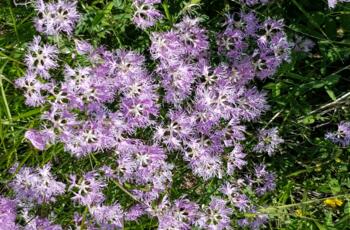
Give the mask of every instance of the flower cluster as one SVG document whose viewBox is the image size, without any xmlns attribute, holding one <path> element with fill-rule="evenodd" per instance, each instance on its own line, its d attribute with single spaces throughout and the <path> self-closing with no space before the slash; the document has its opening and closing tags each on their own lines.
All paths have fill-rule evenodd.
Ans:
<svg viewBox="0 0 350 230">
<path fill-rule="evenodd" d="M 150 146 L 135 142 L 130 142 L 118 148 L 118 157 L 116 169 L 116 178 L 123 183 L 127 182 L 141 186 L 145 186 L 145 189 L 136 189 L 132 191 L 137 198 L 145 203 L 149 204 L 154 200 L 158 198 L 161 192 L 168 188 L 172 181 L 172 173 L 173 165 L 166 162 L 167 157 L 163 149 L 156 145 Z"/>
<path fill-rule="evenodd" d="M 330 132 L 325 135 L 326 139 L 330 140 L 331 141 L 336 144 L 338 144 L 344 147 L 346 147 L 350 145 L 350 122 L 349 122 L 341 121 L 338 126 L 338 130 L 335 132 Z"/>
<path fill-rule="evenodd" d="M 124 227 L 124 221 L 133 221 L 144 215 L 158 218 L 159 229 L 190 229 L 195 226 L 201 229 L 229 229 L 235 212 L 255 212 L 255 206 L 249 195 L 260 196 L 275 189 L 275 174 L 268 171 L 265 164 L 249 164 L 244 142 L 248 128 L 247 123 L 257 121 L 269 108 L 265 93 L 254 86 L 254 80 L 263 80 L 272 76 L 283 61 L 288 61 L 291 47 L 283 30 L 283 21 L 270 19 L 260 22 L 254 13 L 241 12 L 226 16 L 223 31 L 216 33 L 217 40 L 215 53 L 210 48 L 209 31 L 202 26 L 202 19 L 185 16 L 168 31 L 150 33 L 150 56 L 156 68 L 151 72 L 146 69 L 146 57 L 136 52 L 122 49 L 108 50 L 103 46 L 95 47 L 86 41 L 73 38 L 73 30 L 79 18 L 75 2 L 69 3 L 61 0 L 56 3 L 48 3 L 38 0 L 36 26 L 37 30 L 47 36 L 63 35 L 53 38 L 36 36 L 28 48 L 25 60 L 27 68 L 26 75 L 16 80 L 16 85 L 23 90 L 27 105 L 43 108 L 41 129 L 28 129 L 25 136 L 35 148 L 42 151 L 57 143 L 63 144 L 65 150 L 78 159 L 97 152 L 103 152 L 112 160 L 101 168 L 71 175 L 67 192 L 64 184 L 55 180 L 50 171 L 50 165 L 35 169 L 26 167 L 20 169 L 11 185 L 19 201 L 40 204 L 54 202 L 56 197 L 66 192 L 77 207 L 85 206 L 84 218 L 78 212 L 74 218 L 76 225 L 83 225 L 91 228 L 116 229 Z M 173 181 L 174 164 L 170 159 L 182 157 L 195 180 L 207 181 L 216 178 L 225 179 L 226 183 L 202 206 L 183 196 L 172 201 L 168 199 Z M 142 29 L 148 28 L 161 18 L 161 13 L 154 7 L 160 0 L 136 0 L 132 3 L 135 10 L 133 22 Z M 276 128 L 260 130 L 254 152 L 266 152 L 271 156 L 283 142 Z M 105 191 L 112 182 L 139 204 L 126 208 L 117 202 L 106 203 Z M 242 220 L 241 226 L 248 225 L 254 228 L 266 222 L 266 216 L 259 216 L 254 220 Z M 47 220 L 36 217 L 32 223 L 37 228 L 47 228 L 58 229 Z M 55 39 L 63 39 L 68 44 L 64 51 Z M 147 131 L 147 138 L 139 134 Z M 92 221 L 86 221 L 86 214 Z"/>
<path fill-rule="evenodd" d="M 24 167 L 19 170 L 14 179 L 11 183 L 11 187 L 12 187 L 16 194 L 16 198 L 23 201 L 28 202 L 45 203 L 54 202 L 56 197 L 57 196 L 65 192 L 65 184 L 61 182 L 56 181 L 54 177 L 50 171 L 52 166 L 46 165 L 42 168 L 38 168 L 34 169 L 29 167 Z"/>
<path fill-rule="evenodd" d="M 118 50 L 112 53 L 101 48 L 93 49 L 91 45 L 82 41 L 76 41 L 76 52 L 90 61 L 90 66 L 74 66 L 64 65 L 63 78 L 64 80 L 60 82 L 50 77 L 49 70 L 58 66 L 57 60 L 57 49 L 50 45 L 40 45 L 40 38 L 36 37 L 29 47 L 28 59 L 37 59 L 32 54 L 46 47 L 52 48 L 42 60 L 44 72 L 27 62 L 28 70 L 26 75 L 16 81 L 17 86 L 25 90 L 26 103 L 32 106 L 49 105 L 50 109 L 43 114 L 41 119 L 45 121 L 45 128 L 39 131 L 31 130 L 27 131 L 26 136 L 36 148 L 43 150 L 48 144 L 62 142 L 66 150 L 78 157 L 84 156 L 89 153 L 100 150 L 113 148 L 124 141 L 124 135 L 133 133 L 138 128 L 146 127 L 154 123 L 151 118 L 157 116 L 158 112 L 156 86 L 150 76 L 144 68 L 144 57 L 132 51 Z M 107 108 L 107 104 L 113 102 L 116 97 L 120 97 L 120 108 L 115 112 Z"/>
<path fill-rule="evenodd" d="M 253 13 L 245 13 L 241 12 L 232 15 L 228 15 L 225 23 L 226 27 L 224 31 L 220 33 L 218 43 L 219 49 L 219 53 L 224 55 L 228 58 L 229 62 L 237 66 L 237 70 L 241 72 L 242 77 L 248 80 L 256 76 L 261 79 L 264 79 L 273 75 L 283 61 L 289 61 L 291 49 L 291 44 L 288 42 L 287 37 L 283 29 L 284 25 L 283 20 L 268 19 L 261 23 L 259 23 L 256 17 Z"/>
<path fill-rule="evenodd" d="M 159 61 L 159 64 L 156 70 L 161 79 L 161 84 L 165 91 L 164 101 L 178 105 L 190 95 L 192 90 L 192 87 L 196 80 L 201 75 L 201 67 L 207 62 L 208 44 L 208 38 L 204 29 L 199 26 L 199 20 L 188 17 L 185 17 L 182 21 L 174 26 L 174 30 L 160 33 L 154 32 L 151 37 L 152 44 L 150 48 L 150 51 L 154 59 Z"/>
<path fill-rule="evenodd" d="M 172 31 L 152 34 L 152 44 L 150 49 L 153 58 L 159 62 L 156 70 L 161 78 L 161 85 L 165 92 L 164 101 L 175 106 L 169 112 L 166 120 L 161 125 L 156 127 L 155 140 L 164 144 L 168 151 L 181 151 L 195 174 L 207 180 L 214 177 L 222 177 L 225 173 L 232 174 L 234 168 L 240 168 L 246 164 L 244 159 L 245 155 L 238 142 L 245 140 L 245 127 L 242 122 L 256 120 L 268 107 L 264 93 L 260 92 L 249 84 L 254 77 L 264 78 L 272 75 L 283 60 L 288 60 L 289 45 L 282 29 L 282 22 L 269 19 L 260 25 L 253 13 L 247 14 L 241 13 L 242 22 L 234 21 L 232 16 L 228 16 L 225 32 L 219 34 L 219 52 L 225 54 L 228 58 L 228 63 L 223 62 L 216 66 L 210 66 L 207 31 L 199 26 L 199 19 L 186 17 L 181 22 L 175 25 Z M 264 62 L 265 69 L 257 69 L 250 57 L 244 55 L 248 49 L 252 49 L 242 35 L 237 35 L 237 39 L 243 38 L 240 44 L 242 49 L 235 43 L 228 45 L 234 37 L 229 31 L 240 34 L 250 34 L 250 36 L 258 36 L 259 31 L 264 31 L 258 40 L 256 49 L 253 53 L 260 55 L 257 60 L 260 64 Z M 257 150 L 266 151 L 271 155 L 277 146 L 283 142 L 275 132 L 271 143 L 266 143 L 266 138 L 260 140 Z M 229 156 L 225 156 L 224 148 L 234 148 Z M 261 58 L 262 52 L 269 61 L 265 62 Z M 223 158 L 228 158 L 226 169 Z M 283 52 L 276 52 L 284 46 Z"/>
</svg>

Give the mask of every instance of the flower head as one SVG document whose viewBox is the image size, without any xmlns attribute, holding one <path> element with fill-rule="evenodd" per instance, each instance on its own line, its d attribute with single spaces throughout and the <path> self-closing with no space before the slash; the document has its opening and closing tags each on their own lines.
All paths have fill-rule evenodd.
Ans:
<svg viewBox="0 0 350 230">
<path fill-rule="evenodd" d="M 49 70 L 54 69 L 58 66 L 57 62 L 58 56 L 58 50 L 56 46 L 50 45 L 44 44 L 46 45 L 41 45 L 41 37 L 37 36 L 35 36 L 33 42 L 29 45 L 28 49 L 28 53 L 26 55 L 25 59 L 25 63 L 28 69 L 28 71 L 34 74 L 37 74 L 42 77 L 46 79 L 52 78 L 51 77 L 49 73 Z"/>
<path fill-rule="evenodd" d="M 212 230 L 219 230 L 228 229 L 230 225 L 230 217 L 232 214 L 232 209 L 227 207 L 226 202 L 226 201 L 216 197 L 212 197 L 209 206 L 205 208 L 204 212 L 203 213 L 197 222 L 197 225 L 202 228 Z"/>
<path fill-rule="evenodd" d="M 28 130 L 27 130 L 25 134 L 25 138 L 29 140 L 35 148 L 39 150 L 43 150 L 46 148 L 47 144 L 53 140 L 53 134 L 48 131 L 42 130 L 44 131 Z"/>
<path fill-rule="evenodd" d="M 62 32 L 67 33 L 65 34 L 71 35 L 75 26 L 79 20 L 80 16 L 76 8 L 77 3 L 76 1 L 60 0 L 50 3 L 46 3 L 42 0 L 37 0 L 36 6 L 37 16 L 34 21 L 35 21 L 35 26 L 38 31 L 47 35 L 57 35 Z"/>
<path fill-rule="evenodd" d="M 103 205 L 90 207 L 89 210 L 99 226 L 104 229 L 110 229 L 121 228 L 123 225 L 123 220 L 124 214 L 120 205 L 118 204 L 113 204 L 115 205 L 107 206 Z"/>
<path fill-rule="evenodd" d="M 158 0 L 133 0 L 133 7 L 135 8 L 135 12 L 133 17 L 133 21 L 137 27 L 138 27 L 144 30 L 145 29 L 152 26 L 159 20 L 164 16 L 156 9 L 154 5 L 159 3 L 162 1 Z"/>
<path fill-rule="evenodd" d="M 77 175 L 71 175 L 70 179 L 71 183 L 70 187 L 69 185 L 69 190 L 73 192 L 74 196 L 72 198 L 73 201 L 77 202 L 82 205 L 89 207 L 98 205 L 102 203 L 104 201 L 105 197 L 103 193 L 102 192 L 103 188 L 107 186 L 106 185 L 105 182 L 101 180 L 95 172 L 91 171 L 92 172 L 85 173 L 82 178 L 78 180 L 76 176 Z"/>
<path fill-rule="evenodd" d="M 338 144 L 344 147 L 350 145 L 350 122 L 347 122 L 343 121 L 338 124 L 338 130 L 335 132 L 330 132 L 325 135 L 326 139 L 331 140 L 333 143 Z"/>
<path fill-rule="evenodd" d="M 275 126 L 275 128 L 267 129 L 263 129 L 259 131 L 259 135 L 258 136 L 259 140 L 258 144 L 254 147 L 254 151 L 261 153 L 265 152 L 268 153 L 269 156 L 272 156 L 275 152 L 277 148 L 278 148 L 280 144 L 284 143 L 284 140 L 278 136 L 278 130 Z"/>
</svg>

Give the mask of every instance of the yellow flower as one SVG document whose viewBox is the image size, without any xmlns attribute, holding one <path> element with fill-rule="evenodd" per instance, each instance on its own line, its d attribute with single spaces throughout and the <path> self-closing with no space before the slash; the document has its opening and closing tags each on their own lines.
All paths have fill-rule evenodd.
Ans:
<svg viewBox="0 0 350 230">
<path fill-rule="evenodd" d="M 295 215 L 299 217 L 303 216 L 303 213 L 301 209 L 297 209 L 295 212 Z"/>
<path fill-rule="evenodd" d="M 343 203 L 343 201 L 337 198 L 329 198 L 327 199 L 326 199 L 322 202 L 327 206 L 331 206 L 329 207 L 336 208 L 337 206 L 341 206 Z"/>
</svg>

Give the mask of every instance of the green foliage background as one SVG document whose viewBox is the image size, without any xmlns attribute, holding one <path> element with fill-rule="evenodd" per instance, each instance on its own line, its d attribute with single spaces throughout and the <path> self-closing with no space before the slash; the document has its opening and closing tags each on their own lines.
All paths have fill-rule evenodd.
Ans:
<svg viewBox="0 0 350 230">
<path fill-rule="evenodd" d="M 268 127 L 277 126 L 286 142 L 280 154 L 263 160 L 278 174 L 278 186 L 274 193 L 260 198 L 260 211 L 268 213 L 273 220 L 268 227 L 272 229 L 350 229 L 350 175 L 349 171 L 350 155 L 350 148 L 341 148 L 324 139 L 324 133 L 335 130 L 339 121 L 350 119 L 350 4 L 340 4 L 333 10 L 329 10 L 325 0 L 275 0 L 271 5 L 254 8 L 261 18 L 271 17 L 284 19 L 290 40 L 299 35 L 313 40 L 316 45 L 310 53 L 293 52 L 292 62 L 284 64 L 274 78 L 258 84 L 260 88 L 265 89 L 268 93 L 271 110 L 253 126 Z M 33 109 L 24 105 L 24 99 L 21 91 L 14 88 L 13 81 L 25 73 L 23 59 L 26 46 L 36 33 L 33 24 L 34 10 L 29 5 L 16 7 L 11 0 L 0 0 L 0 172 L 0 194 L 11 194 L 7 184 L 11 177 L 7 170 L 16 162 L 28 165 L 43 165 L 48 162 L 52 162 L 55 173 L 61 181 L 67 181 L 67 177 L 70 173 L 91 170 L 110 160 L 108 155 L 99 153 L 78 161 L 63 151 L 62 145 L 53 146 L 46 151 L 38 152 L 25 141 L 24 134 L 25 130 L 39 125 L 40 108 Z M 146 54 L 150 42 L 148 33 L 137 29 L 131 24 L 132 13 L 131 0 L 79 0 L 79 9 L 84 16 L 76 31 L 76 36 L 88 40 L 96 45 L 102 44 L 111 49 L 124 48 L 136 50 Z M 172 0 L 164 0 L 161 9 L 166 16 L 153 30 L 161 31 L 169 29 L 186 12 L 202 17 L 204 25 L 212 31 L 218 31 L 225 13 L 240 10 L 241 4 L 233 1 L 215 0 L 194 0 L 190 1 Z M 205 182 L 193 177 L 180 159 L 175 157 L 173 161 L 179 166 L 174 173 L 174 184 L 170 195 L 176 199 L 184 193 L 188 194 L 191 199 L 206 203 L 211 195 L 217 193 L 219 179 Z M 66 227 L 70 225 L 74 210 L 69 206 L 71 202 L 68 196 L 62 198 L 52 207 L 41 207 L 41 216 L 53 210 L 58 214 L 59 223 Z M 133 203 L 128 197 L 116 184 L 111 184 L 107 192 L 108 202 L 119 200 L 125 207 Z M 124 228 L 127 229 L 154 229 L 157 225 L 157 221 L 145 218 Z M 330 197 L 336 197 L 344 202 L 340 207 L 333 208 L 324 204 L 323 200 Z M 216 34 L 210 34 L 215 39 Z"/>
</svg>

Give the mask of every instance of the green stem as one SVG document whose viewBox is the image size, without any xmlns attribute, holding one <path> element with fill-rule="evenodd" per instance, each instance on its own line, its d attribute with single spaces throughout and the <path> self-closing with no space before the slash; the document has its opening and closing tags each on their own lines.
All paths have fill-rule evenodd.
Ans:
<svg viewBox="0 0 350 230">
<path fill-rule="evenodd" d="M 86 217 L 88 211 L 88 207 L 85 207 L 82 218 L 82 221 L 80 227 L 82 229 L 86 229 L 85 223 Z"/>
<path fill-rule="evenodd" d="M 306 204 L 310 204 L 319 202 L 327 199 L 344 198 L 350 198 L 350 194 L 343 194 L 341 195 L 340 195 L 329 197 L 317 199 L 313 199 L 308 201 L 292 204 L 277 206 L 270 207 L 259 209 L 259 214 L 264 213 L 268 214 L 269 212 L 280 209 L 286 209 L 294 207 L 301 206 Z"/>
<path fill-rule="evenodd" d="M 1 94 L 5 108 L 6 114 L 10 122 L 12 122 L 12 117 L 9 107 L 6 96 L 3 85 L 2 79 L 0 76 L 0 88 Z"/>
<path fill-rule="evenodd" d="M 25 65 L 23 63 L 11 57 L 0 51 L 0 56 L 1 56 L 9 60 L 11 60 L 11 61 L 21 65 Z"/>
<path fill-rule="evenodd" d="M 173 23 L 172 17 L 169 11 L 169 8 L 168 1 L 166 0 L 164 1 L 163 1 L 162 5 L 165 12 L 165 14 L 168 20 L 172 23 Z"/>
<path fill-rule="evenodd" d="M 11 124 L 13 123 L 11 112 L 9 106 L 5 92 L 3 82 L 2 73 L 3 69 L 2 67 L 0 74 L 0 86 L 1 96 L 3 100 L 3 102 L 5 109 L 6 114 L 10 123 Z M 14 132 L 14 127 L 11 125 L 10 126 L 12 133 L 13 137 L 15 137 Z M 14 144 L 15 142 L 15 138 L 13 138 Z"/>
<path fill-rule="evenodd" d="M 147 206 L 147 204 L 145 204 L 145 203 L 141 201 L 132 194 L 119 183 L 118 181 L 114 180 L 113 179 L 113 183 L 126 194 L 134 200 L 139 203 L 143 204 Z"/>
<path fill-rule="evenodd" d="M 16 36 L 18 42 L 19 40 L 19 36 L 17 28 L 16 20 L 13 14 L 12 8 L 11 6 L 10 0 L 8 0 L 8 3 L 10 4 L 9 8 L 8 6 L 9 10 L 13 26 Z"/>
</svg>

